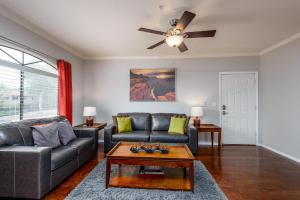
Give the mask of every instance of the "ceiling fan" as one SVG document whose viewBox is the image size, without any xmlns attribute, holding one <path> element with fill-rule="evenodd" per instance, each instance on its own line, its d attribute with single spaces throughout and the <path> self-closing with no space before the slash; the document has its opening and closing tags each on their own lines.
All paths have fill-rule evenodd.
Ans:
<svg viewBox="0 0 300 200">
<path fill-rule="evenodd" d="M 193 32 L 184 32 L 185 29 L 193 19 L 196 15 L 196 14 L 186 11 L 185 11 L 180 19 L 172 19 L 170 22 L 171 28 L 166 32 L 159 31 L 145 28 L 139 28 L 138 31 L 141 31 L 155 34 L 162 35 L 166 37 L 165 39 L 147 48 L 148 49 L 152 49 L 166 42 L 169 46 L 174 47 L 178 47 L 179 51 L 182 52 L 187 51 L 188 49 L 184 42 L 183 43 L 184 38 L 193 38 L 210 37 L 214 37 L 216 32 L 216 30 L 199 31 Z"/>
</svg>

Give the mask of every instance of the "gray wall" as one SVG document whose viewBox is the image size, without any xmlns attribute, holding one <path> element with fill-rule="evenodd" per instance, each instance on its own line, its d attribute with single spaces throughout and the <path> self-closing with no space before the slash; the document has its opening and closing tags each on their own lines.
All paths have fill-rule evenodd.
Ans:
<svg viewBox="0 0 300 200">
<path fill-rule="evenodd" d="M 97 106 L 97 121 L 111 122 L 111 116 L 119 112 L 174 112 L 190 114 L 191 106 L 201 103 L 206 103 L 204 117 L 203 121 L 206 122 L 219 124 L 218 99 L 219 88 L 218 81 L 219 72 L 226 71 L 258 71 L 259 63 L 259 57 L 226 57 L 222 58 L 210 58 L 176 59 L 136 59 L 110 60 L 84 61 L 84 105 Z M 129 70 L 132 68 L 160 68 L 176 68 L 176 90 L 177 100 L 174 102 L 129 102 Z M 203 141 L 207 140 L 204 137 Z"/>
<path fill-rule="evenodd" d="M 6 37 L 40 51 L 48 54 L 57 58 L 65 59 L 72 64 L 73 91 L 73 124 L 77 124 L 82 122 L 82 109 L 83 105 L 82 98 L 82 87 L 83 83 L 82 78 L 82 67 L 83 61 L 79 58 L 69 53 L 63 49 L 52 43 L 44 39 L 38 35 L 32 32 L 10 20 L 0 15 L 0 35 Z M 0 44 L 3 43 L 0 39 Z"/>
<path fill-rule="evenodd" d="M 299 118 L 300 108 L 299 104 L 300 100 L 300 39 L 296 40 L 263 55 L 260 60 L 260 69 L 259 73 L 260 79 L 260 102 L 261 106 L 260 119 L 260 123 L 261 143 L 276 150 L 291 156 L 297 159 L 300 159 L 300 147 L 299 143 L 300 139 Z"/>
</svg>

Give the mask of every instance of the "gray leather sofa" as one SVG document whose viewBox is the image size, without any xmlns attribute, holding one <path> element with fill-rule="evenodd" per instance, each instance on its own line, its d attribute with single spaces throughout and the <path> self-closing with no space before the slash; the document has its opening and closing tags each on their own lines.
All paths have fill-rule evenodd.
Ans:
<svg viewBox="0 0 300 200">
<path fill-rule="evenodd" d="M 91 128 L 87 129 L 73 128 L 77 138 L 65 146 L 61 146 L 55 149 L 52 149 L 48 147 L 40 147 L 34 146 L 31 129 L 32 125 L 49 123 L 55 121 L 60 121 L 66 119 L 62 117 L 57 117 L 51 118 L 30 120 L 26 120 L 10 123 L 0 125 L 0 197 L 39 199 L 60 183 L 93 156 L 96 154 L 98 146 L 98 133 L 97 129 Z"/>
<path fill-rule="evenodd" d="M 104 149 L 105 153 L 109 152 L 117 143 L 121 141 L 136 142 L 149 142 L 158 143 L 156 142 L 165 143 L 182 143 L 187 144 L 193 154 L 198 154 L 198 134 L 196 129 L 193 125 L 189 125 L 185 131 L 185 135 L 175 134 L 169 134 L 168 132 L 170 121 L 172 116 L 176 115 L 187 116 L 183 114 L 167 113 L 157 113 L 153 114 L 147 113 L 119 113 L 118 116 L 130 116 L 132 119 L 132 123 L 133 133 L 116 133 L 116 128 L 114 124 L 107 126 L 104 130 Z"/>
</svg>

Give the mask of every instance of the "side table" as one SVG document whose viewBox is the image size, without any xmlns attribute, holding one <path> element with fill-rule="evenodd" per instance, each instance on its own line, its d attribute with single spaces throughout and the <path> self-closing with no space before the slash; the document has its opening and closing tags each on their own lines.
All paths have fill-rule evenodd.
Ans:
<svg viewBox="0 0 300 200">
<path fill-rule="evenodd" d="M 95 128 L 99 130 L 103 129 L 107 124 L 108 123 L 94 123 L 93 126 L 87 126 L 86 123 L 81 124 L 74 127 L 78 128 Z"/>
<path fill-rule="evenodd" d="M 214 138 L 214 133 L 218 133 L 218 147 L 220 148 L 222 144 L 221 143 L 222 132 L 221 127 L 217 126 L 213 124 L 200 124 L 200 126 L 196 126 L 198 133 L 205 132 L 210 132 L 211 134 L 211 145 L 213 148 Z"/>
</svg>

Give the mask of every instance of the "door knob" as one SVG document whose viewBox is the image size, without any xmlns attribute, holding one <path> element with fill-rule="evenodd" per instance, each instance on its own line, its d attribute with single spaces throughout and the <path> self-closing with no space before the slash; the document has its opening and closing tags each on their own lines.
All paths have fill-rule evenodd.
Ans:
<svg viewBox="0 0 300 200">
<path fill-rule="evenodd" d="M 222 110 L 226 110 L 226 105 L 222 105 Z"/>
<path fill-rule="evenodd" d="M 222 111 L 222 114 L 225 115 L 228 113 L 226 111 Z"/>
</svg>

